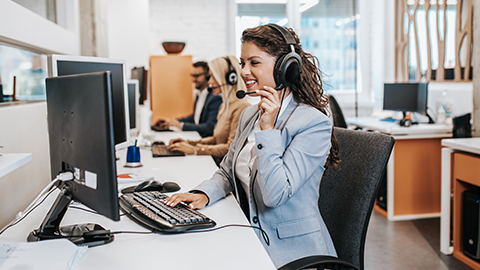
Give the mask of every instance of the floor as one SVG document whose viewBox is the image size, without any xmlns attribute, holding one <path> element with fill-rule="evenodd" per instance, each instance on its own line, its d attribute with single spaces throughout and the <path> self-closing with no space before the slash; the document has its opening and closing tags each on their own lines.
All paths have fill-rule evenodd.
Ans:
<svg viewBox="0 0 480 270">
<path fill-rule="evenodd" d="M 391 222 L 377 212 L 373 211 L 368 230 L 365 251 L 365 269 L 373 270 L 380 269 L 400 270 L 411 269 L 465 270 L 472 269 L 451 256 L 444 255 L 440 251 L 439 245 L 440 231 L 440 219 L 438 218 L 413 221 L 401 221 Z"/>
</svg>

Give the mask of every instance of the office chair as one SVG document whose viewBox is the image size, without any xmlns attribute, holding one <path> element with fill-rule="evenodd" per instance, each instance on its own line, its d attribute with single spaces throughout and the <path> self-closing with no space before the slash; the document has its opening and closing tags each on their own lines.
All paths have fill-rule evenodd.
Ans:
<svg viewBox="0 0 480 270">
<path fill-rule="evenodd" d="M 344 116 L 340 107 L 334 96 L 330 95 L 329 96 L 329 105 L 332 113 L 333 121 L 334 126 L 337 127 L 347 128 L 347 124 L 345 120 Z"/>
<path fill-rule="evenodd" d="M 394 137 L 385 134 L 374 132 L 357 131 L 343 128 L 333 128 L 339 143 L 340 169 L 336 171 L 330 167 L 325 173 L 320 185 L 320 195 L 318 203 L 319 209 L 330 233 L 337 252 L 338 258 L 327 256 L 311 256 L 299 259 L 282 266 L 279 270 L 287 270 L 311 268 L 324 269 L 364 269 L 364 252 L 367 230 L 378 187 L 394 145 Z"/>
</svg>

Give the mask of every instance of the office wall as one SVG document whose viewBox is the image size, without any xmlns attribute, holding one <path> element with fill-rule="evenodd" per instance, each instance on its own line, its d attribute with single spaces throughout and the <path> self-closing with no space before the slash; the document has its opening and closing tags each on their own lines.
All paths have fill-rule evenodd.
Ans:
<svg viewBox="0 0 480 270">
<path fill-rule="evenodd" d="M 231 7 L 231 0 L 163 0 L 159 1 L 150 1 L 150 43 L 149 52 L 153 55 L 164 55 L 166 54 L 161 45 L 162 41 L 186 41 L 186 46 L 182 54 L 193 55 L 193 61 L 204 60 L 208 61 L 218 57 L 230 54 L 235 54 L 234 47 L 229 39 L 234 28 L 231 28 L 230 20 L 236 19 L 230 15 Z"/>
<path fill-rule="evenodd" d="M 148 67 L 149 63 L 149 26 L 149 2 L 157 2 L 146 0 L 109 0 L 107 7 L 107 15 L 108 21 L 107 25 L 108 47 L 108 57 L 115 59 L 125 59 L 127 64 L 127 76 L 130 78 L 131 69 L 136 66 L 143 66 Z"/>
<path fill-rule="evenodd" d="M 22 6 L 12 1 L 0 1 L 0 42 L 13 45 L 24 47 L 36 52 L 51 53 L 80 54 L 80 47 L 78 25 L 78 0 L 67 0 L 62 2 L 66 5 L 60 5 L 68 15 L 66 20 L 64 20 L 64 26 L 60 26 L 50 21 Z"/>
<path fill-rule="evenodd" d="M 37 195 L 50 181 L 50 168 L 47 127 L 46 108 L 46 101 L 28 104 L 18 105 L 0 105 L 0 144 L 4 147 L 0 153 L 32 153 L 32 161 L 23 166 L 0 179 L 0 229 L 12 220 L 19 211 L 23 211 Z"/>
</svg>

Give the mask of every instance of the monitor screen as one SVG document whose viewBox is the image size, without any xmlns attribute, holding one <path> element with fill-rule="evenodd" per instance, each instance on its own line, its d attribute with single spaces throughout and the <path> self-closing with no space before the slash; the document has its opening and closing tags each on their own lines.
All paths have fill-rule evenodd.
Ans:
<svg viewBox="0 0 480 270">
<path fill-rule="evenodd" d="M 126 65 L 124 60 L 117 60 L 104 58 L 92 57 L 57 55 L 52 55 L 48 57 L 49 73 L 49 77 L 105 71 L 111 71 L 112 75 L 113 104 L 114 122 L 114 132 L 115 144 L 117 149 L 123 148 L 129 146 L 129 124 L 128 103 L 126 79 Z"/>
<path fill-rule="evenodd" d="M 139 116 L 140 116 L 139 99 L 139 95 L 138 88 L 139 84 L 138 80 L 128 80 L 127 82 L 128 96 L 129 116 L 130 136 L 132 140 L 134 140 L 137 132 L 138 132 L 139 128 L 140 121 Z"/>
<path fill-rule="evenodd" d="M 56 238 L 66 238 L 76 244 L 92 246 L 108 243 L 113 241 L 114 236 L 100 225 L 91 223 L 69 225 L 60 227 L 60 223 L 73 200 L 79 202 L 115 221 L 119 220 L 119 208 L 114 138 L 113 99 L 113 80 L 111 71 L 95 73 L 46 78 L 47 113 L 50 150 L 50 162 L 52 178 L 62 173 L 70 174 L 70 179 L 66 178 L 59 180 L 56 184 L 61 191 L 39 228 L 30 233 L 27 240 L 31 242 Z"/>
<path fill-rule="evenodd" d="M 383 109 L 386 110 L 390 110 L 408 112 L 416 112 L 424 114 L 426 113 L 427 103 L 427 97 L 428 83 L 394 83 L 388 84 L 387 82 L 384 86 Z"/>
</svg>

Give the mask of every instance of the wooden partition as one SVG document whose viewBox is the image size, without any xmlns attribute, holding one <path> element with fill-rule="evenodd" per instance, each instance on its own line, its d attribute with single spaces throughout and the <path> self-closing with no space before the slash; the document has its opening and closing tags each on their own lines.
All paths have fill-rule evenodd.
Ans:
<svg viewBox="0 0 480 270">
<path fill-rule="evenodd" d="M 192 114 L 194 106 L 193 88 L 190 75 L 192 68 L 192 56 L 186 55 L 170 54 L 172 55 L 150 56 L 150 96 L 152 115 L 152 123 L 155 123 L 160 117 L 177 118 L 186 116 Z"/>
</svg>

